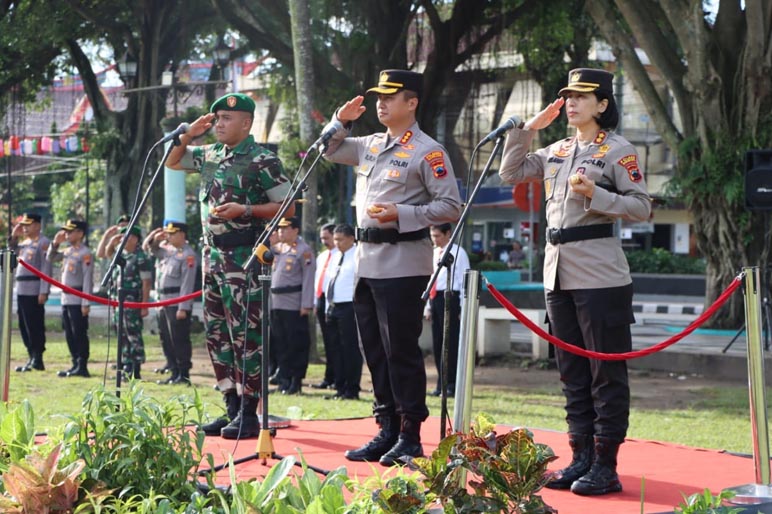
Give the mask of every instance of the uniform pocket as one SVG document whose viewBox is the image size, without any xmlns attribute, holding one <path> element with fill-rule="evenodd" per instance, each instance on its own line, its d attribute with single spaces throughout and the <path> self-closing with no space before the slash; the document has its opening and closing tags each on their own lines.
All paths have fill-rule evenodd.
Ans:
<svg viewBox="0 0 772 514">
<path fill-rule="evenodd" d="M 555 177 L 544 178 L 544 186 L 545 200 L 549 200 L 553 198 L 555 190 L 555 184 L 556 180 Z"/>
</svg>

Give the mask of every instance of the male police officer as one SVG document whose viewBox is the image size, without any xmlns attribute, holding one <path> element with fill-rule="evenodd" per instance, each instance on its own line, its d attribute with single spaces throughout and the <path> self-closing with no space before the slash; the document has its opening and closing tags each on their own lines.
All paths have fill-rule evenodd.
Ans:
<svg viewBox="0 0 772 514">
<path fill-rule="evenodd" d="M 75 220 L 67 220 L 55 236 L 46 256 L 49 263 L 62 262 L 62 283 L 76 290 L 90 294 L 92 290 L 93 268 L 91 251 L 83 242 L 88 226 L 85 221 Z M 89 300 L 63 291 L 61 301 L 63 326 L 72 361 L 72 368 L 57 372 L 58 377 L 70 377 L 75 376 L 90 377 L 87 367 L 90 350 L 88 330 Z M 69 246 L 62 251 L 58 251 L 60 246 L 65 240 Z"/>
<path fill-rule="evenodd" d="M 187 224 L 179 222 L 169 222 L 162 228 L 158 228 L 151 232 L 146 239 L 149 243 L 150 250 L 155 257 L 160 259 L 158 289 L 159 300 L 168 300 L 192 294 L 194 288 L 197 258 L 195 252 L 186 241 Z M 171 384 L 190 384 L 190 374 L 192 349 L 190 335 L 192 300 L 188 300 L 179 304 L 165 306 L 160 309 L 160 332 L 170 343 L 172 377 L 160 383 Z"/>
<path fill-rule="evenodd" d="M 48 298 L 49 284 L 19 264 L 15 272 L 19 324 L 21 335 L 29 356 L 28 363 L 15 368 L 16 371 L 23 372 L 34 370 L 44 370 L 43 356 L 46 340 L 44 321 L 45 315 L 44 305 Z M 16 252 L 18 258 L 47 275 L 51 274 L 51 266 L 45 257 L 50 241 L 41 234 L 41 218 L 39 214 L 26 213 L 12 231 L 10 244 L 10 248 Z"/>
<path fill-rule="evenodd" d="M 242 266 L 249 258 L 253 244 L 263 229 L 264 219 L 269 219 L 278 211 L 281 201 L 290 187 L 280 161 L 273 153 L 258 145 L 250 134 L 255 106 L 254 100 L 243 94 L 230 93 L 213 102 L 209 114 L 200 117 L 191 124 L 187 133 L 180 136 L 180 145 L 173 149 L 166 163 L 169 168 L 201 172 L 200 194 L 202 223 L 205 244 L 203 252 L 204 296 L 204 316 L 207 344 L 219 388 L 224 394 L 228 416 L 201 427 L 207 435 L 220 435 L 227 438 L 256 437 L 260 429 L 256 412 L 260 390 L 261 307 L 259 286 L 255 273 L 244 273 Z M 218 144 L 188 147 L 192 140 L 202 135 L 214 125 Z M 245 327 L 245 312 L 249 310 Z M 289 216 L 295 211 L 291 206 Z"/>
<path fill-rule="evenodd" d="M 425 399 L 426 373 L 418 340 L 422 327 L 422 293 L 432 272 L 432 253 L 428 227 L 433 224 L 456 221 L 460 211 L 460 197 L 451 165 L 442 146 L 420 130 L 415 120 L 422 89 L 422 74 L 400 70 L 388 70 L 381 73 L 378 86 L 367 91 L 378 95 L 377 116 L 388 131 L 364 137 L 348 138 L 346 130 L 340 129 L 331 140 L 325 156 L 331 161 L 354 166 L 357 177 L 357 282 L 354 295 L 354 306 L 361 344 L 372 376 L 375 396 L 374 413 L 381 428 L 375 438 L 360 448 L 346 452 L 348 460 L 365 461 L 379 460 L 383 465 L 394 465 L 402 457 L 421 456 L 420 425 L 428 415 Z M 360 117 L 365 110 L 363 96 L 357 96 L 336 111 L 336 119 L 346 126 Z"/>
<path fill-rule="evenodd" d="M 302 381 L 307 371 L 310 347 L 310 339 L 308 314 L 314 310 L 314 289 L 315 261 L 311 248 L 299 237 L 300 221 L 297 217 L 282 218 L 279 224 L 279 237 L 278 252 L 273 263 L 271 286 L 271 329 L 277 344 L 271 348 L 276 350 L 279 390 L 286 394 L 300 394 Z"/>
</svg>

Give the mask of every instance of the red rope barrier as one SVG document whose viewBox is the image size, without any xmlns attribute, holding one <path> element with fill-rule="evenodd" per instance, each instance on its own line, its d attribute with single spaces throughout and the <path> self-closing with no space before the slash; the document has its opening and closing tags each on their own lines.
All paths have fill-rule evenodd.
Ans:
<svg viewBox="0 0 772 514">
<path fill-rule="evenodd" d="M 676 343 L 693 332 L 717 311 L 728 299 L 731 295 L 742 283 L 741 277 L 736 277 L 713 304 L 709 307 L 680 333 L 660 343 L 645 349 L 629 352 L 610 354 L 587 350 L 568 343 L 546 332 L 522 313 L 500 292 L 491 284 L 487 283 L 487 288 L 497 301 L 521 323 L 540 337 L 560 348 L 571 353 L 588 358 L 612 361 L 633 359 L 646 356 L 662 350 Z"/>
<path fill-rule="evenodd" d="M 33 267 L 19 258 L 18 262 L 28 270 L 43 280 L 62 289 L 63 291 L 96 303 L 117 307 L 119 302 L 104 298 L 76 290 L 46 275 L 36 268 Z M 201 290 L 177 298 L 155 302 L 124 302 L 124 307 L 137 309 L 161 307 L 172 305 L 195 299 L 201 295 Z"/>
</svg>

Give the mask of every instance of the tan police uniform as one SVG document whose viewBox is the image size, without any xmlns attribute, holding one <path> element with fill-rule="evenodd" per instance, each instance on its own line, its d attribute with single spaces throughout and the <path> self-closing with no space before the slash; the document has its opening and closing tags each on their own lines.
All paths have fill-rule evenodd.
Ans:
<svg viewBox="0 0 772 514">
<path fill-rule="evenodd" d="M 515 128 L 507 137 L 499 175 L 506 182 L 514 184 L 531 181 L 542 181 L 544 185 L 547 221 L 544 283 L 547 312 L 552 332 L 564 341 L 582 348 L 605 353 L 625 352 L 631 349 L 630 324 L 634 323 L 632 308 L 632 281 L 619 238 L 614 235 L 614 224 L 617 219 L 647 221 L 652 208 L 635 147 L 621 136 L 609 130 L 600 130 L 595 139 L 584 146 L 573 136 L 531 153 L 528 149 L 537 132 Z M 568 427 L 576 442 L 594 438 L 609 442 L 603 448 L 616 447 L 624 440 L 628 426 L 630 395 L 625 362 L 588 359 L 557 349 L 556 354 L 565 397 Z M 569 73 L 569 85 L 560 92 L 595 93 L 609 99 L 608 108 L 613 108 L 613 75 L 602 70 L 580 69 Z M 570 177 L 576 174 L 584 174 L 596 183 L 591 198 L 571 191 Z M 617 481 L 609 487 L 622 489 Z M 569 480 L 565 488 L 573 486 Z"/>
<path fill-rule="evenodd" d="M 361 345 L 373 380 L 375 399 L 373 411 L 384 435 L 393 435 L 388 427 L 399 426 L 399 439 L 387 453 L 378 436 L 369 444 L 345 454 L 351 460 L 378 460 L 385 465 L 392 465 L 399 456 L 420 454 L 420 425 L 427 416 L 425 367 L 418 341 L 422 328 L 423 303 L 420 298 L 433 269 L 429 226 L 458 220 L 461 202 L 452 166 L 443 147 L 414 124 L 403 133 L 391 138 L 383 132 L 361 137 L 349 137 L 346 130 L 341 129 L 332 138 L 325 156 L 329 161 L 353 166 L 356 177 L 357 243 L 354 306 Z M 407 89 L 421 95 L 422 75 L 402 70 L 387 70 L 381 73 L 378 86 L 367 91 L 387 96 Z M 373 203 L 396 204 L 399 219 L 382 224 L 368 215 L 367 210 Z"/>
<path fill-rule="evenodd" d="M 307 372 L 310 347 L 309 319 L 307 315 L 301 316 L 300 309 L 306 309 L 312 313 L 315 301 L 314 294 L 314 281 L 316 265 L 313 249 L 299 236 L 293 244 L 280 243 L 276 246 L 278 250 L 273 262 L 271 282 L 271 347 L 277 361 L 279 389 L 289 394 L 301 393 L 301 383 Z M 286 218 L 280 221 L 279 226 L 300 228 L 299 218 Z"/>
</svg>

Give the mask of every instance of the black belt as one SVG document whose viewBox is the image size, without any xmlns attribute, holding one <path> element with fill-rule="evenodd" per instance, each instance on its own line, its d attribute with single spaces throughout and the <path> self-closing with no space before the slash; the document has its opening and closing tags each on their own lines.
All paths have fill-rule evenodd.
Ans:
<svg viewBox="0 0 772 514">
<path fill-rule="evenodd" d="M 18 281 L 39 281 L 40 279 L 39 277 L 35 276 L 20 276 L 15 278 Z"/>
<path fill-rule="evenodd" d="M 362 228 L 356 227 L 356 238 L 358 242 L 362 242 L 376 244 L 380 244 L 384 243 L 395 244 L 399 242 L 416 241 L 428 238 L 430 234 L 428 228 L 410 232 L 401 233 L 396 229 Z"/>
<path fill-rule="evenodd" d="M 607 238 L 614 236 L 614 224 L 595 224 L 591 225 L 562 228 L 547 228 L 546 235 L 547 240 L 550 244 L 555 245 L 584 240 Z"/>
<path fill-rule="evenodd" d="M 285 294 L 298 292 L 302 292 L 302 284 L 293 286 L 275 287 L 270 288 L 271 293 L 278 294 Z"/>
<path fill-rule="evenodd" d="M 251 246 L 256 242 L 258 235 L 262 232 L 263 228 L 252 228 L 254 229 L 249 229 L 227 232 L 229 233 L 214 235 L 210 236 L 209 240 L 211 245 L 216 247 L 219 249 L 228 249 L 245 246 Z"/>
<path fill-rule="evenodd" d="M 81 286 L 67 286 L 75 290 L 81 292 L 83 291 L 83 287 Z M 65 293 L 66 295 L 66 292 Z"/>
<path fill-rule="evenodd" d="M 168 287 L 166 288 L 160 288 L 159 293 L 162 294 L 170 294 L 179 293 L 181 289 L 179 288 L 181 287 Z"/>
</svg>

